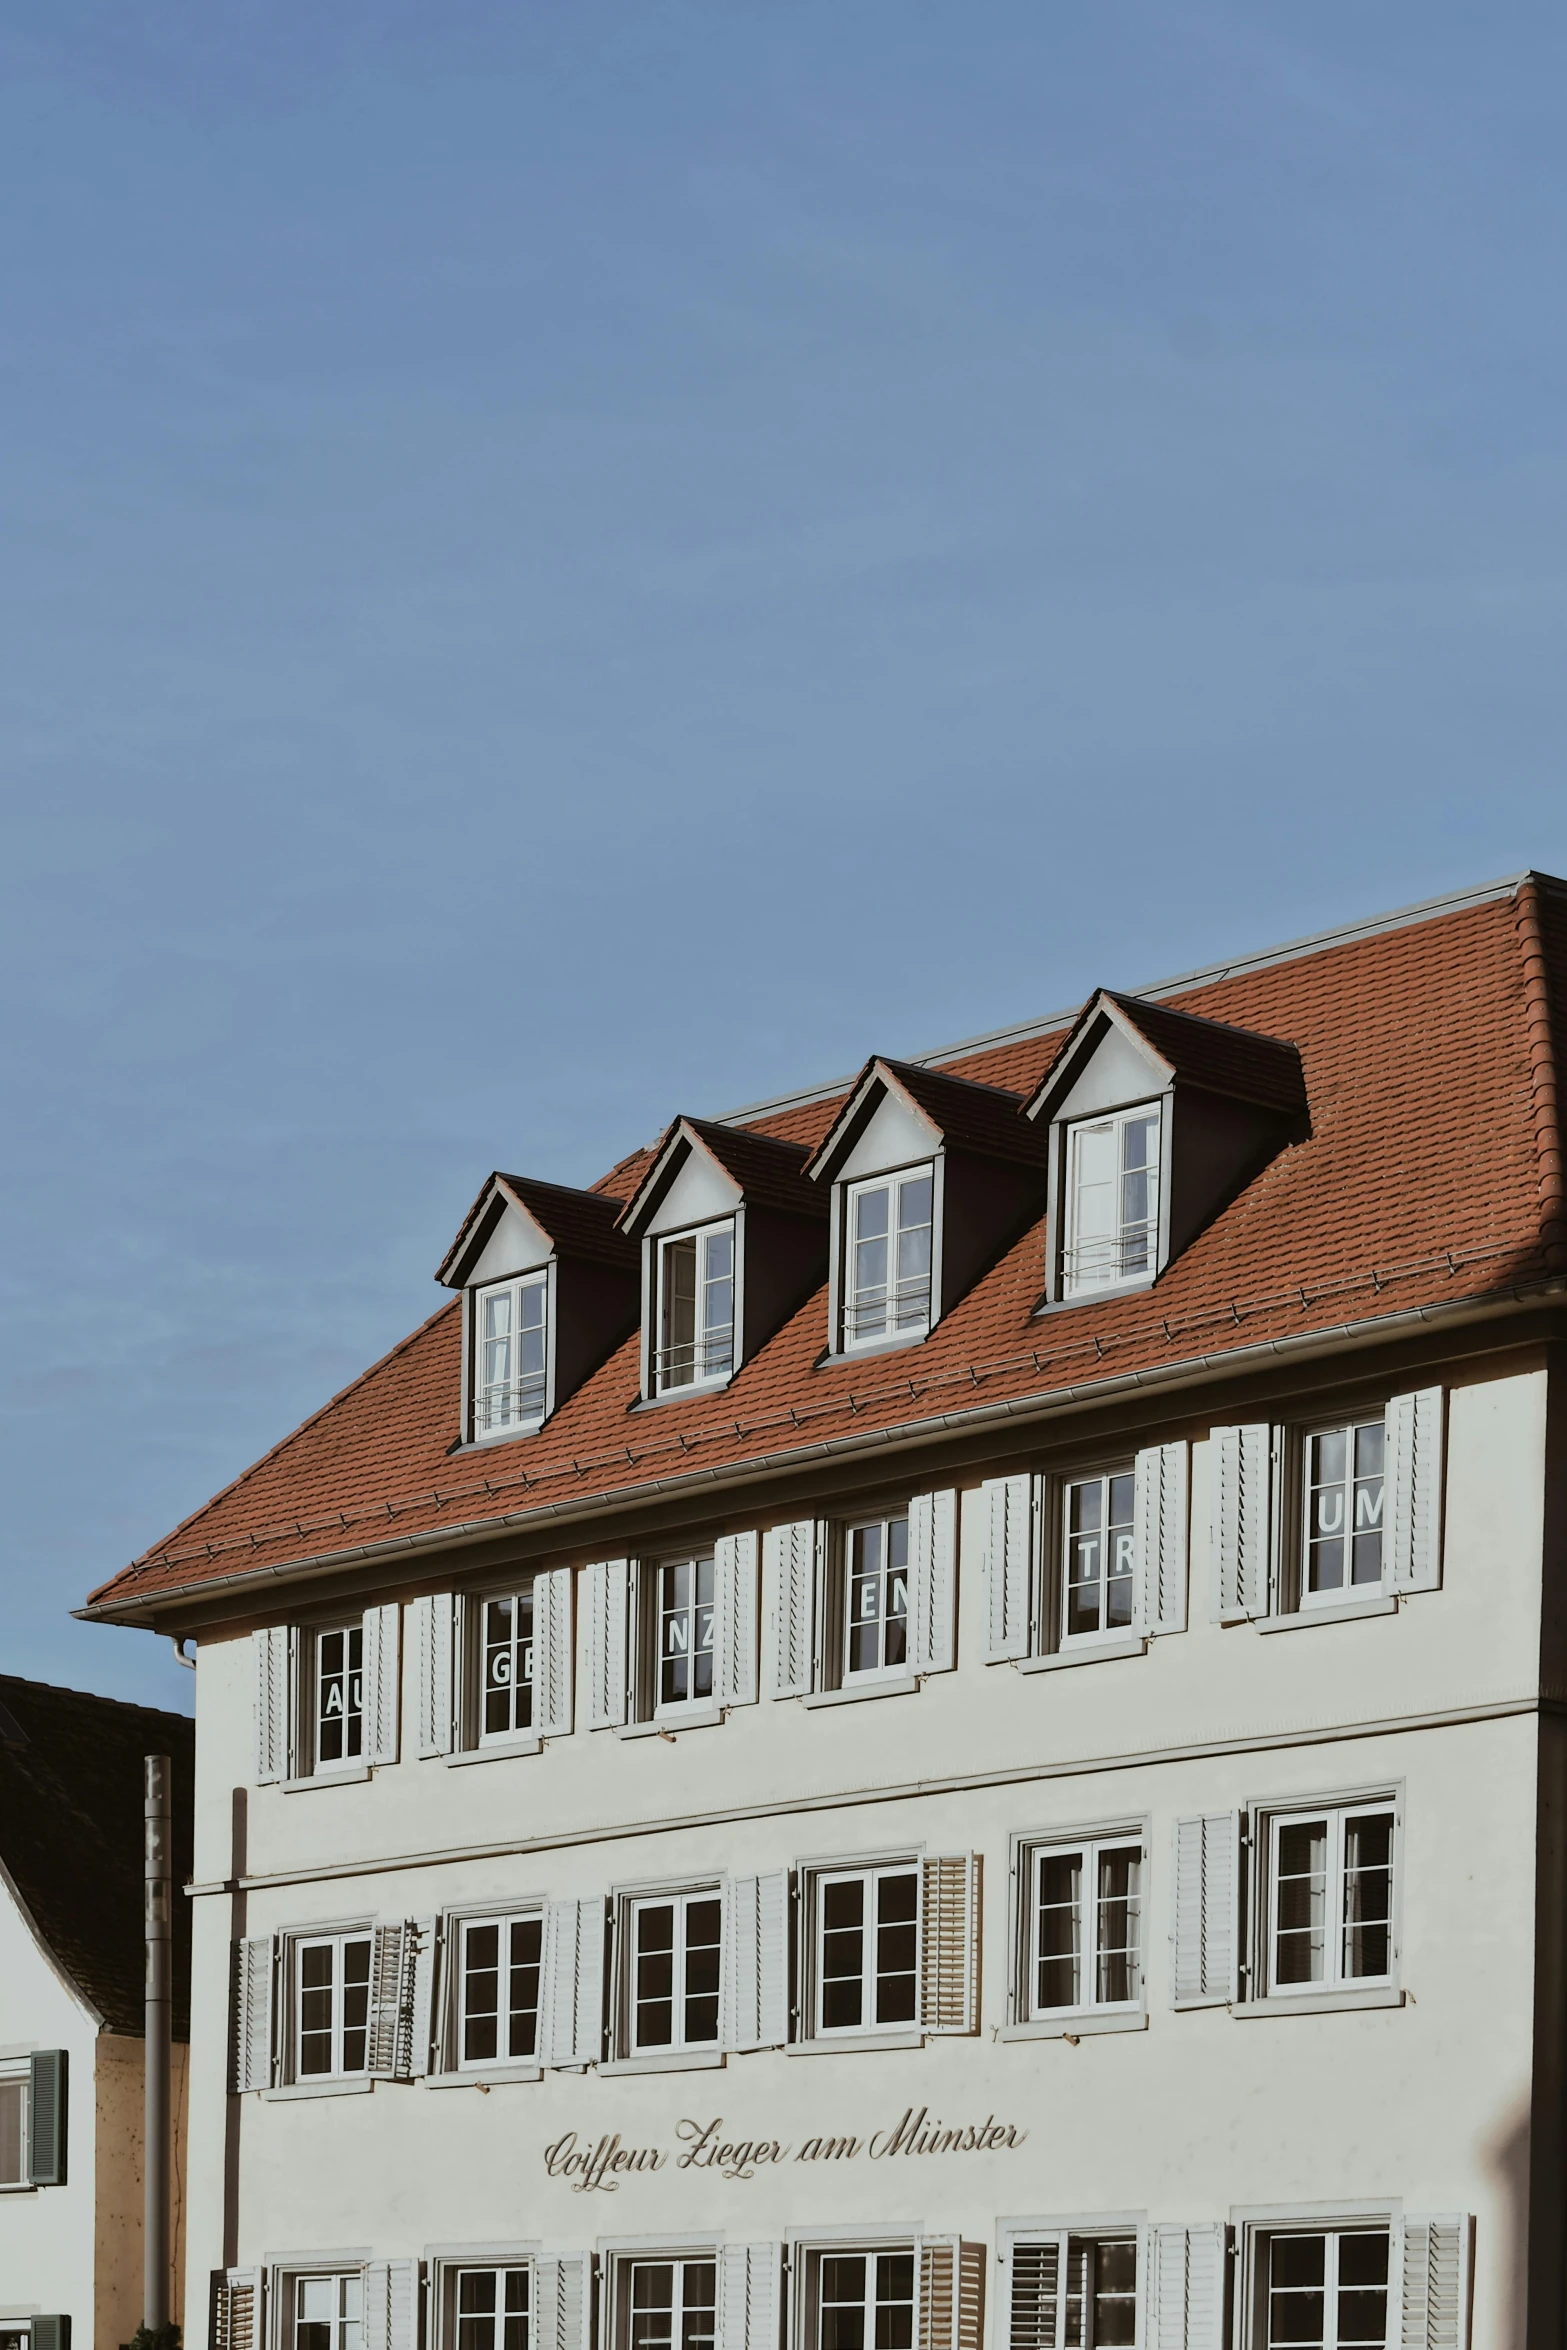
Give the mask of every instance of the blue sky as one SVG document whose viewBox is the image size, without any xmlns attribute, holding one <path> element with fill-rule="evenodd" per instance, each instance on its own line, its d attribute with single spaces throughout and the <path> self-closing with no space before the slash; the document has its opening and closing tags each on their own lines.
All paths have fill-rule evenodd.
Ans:
<svg viewBox="0 0 1567 2350">
<path fill-rule="evenodd" d="M 189 1695 L 165 1645 L 66 1612 L 433 1308 L 432 1268 L 492 1165 L 583 1183 L 682 1110 L 703 1113 L 1224 955 L 1530 864 L 1567 871 L 1567 309 L 1567 21 L 1546 7 L 1025 5 L 1022 0 L 340 1 L 0 0 L 0 720 L 2 1669 L 175 1705 Z"/>
</svg>

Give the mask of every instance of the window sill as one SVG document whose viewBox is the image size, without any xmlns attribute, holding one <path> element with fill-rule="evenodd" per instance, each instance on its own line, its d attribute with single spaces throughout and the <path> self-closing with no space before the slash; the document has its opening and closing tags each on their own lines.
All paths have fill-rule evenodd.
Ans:
<svg viewBox="0 0 1567 2350">
<path fill-rule="evenodd" d="M 922 1684 L 918 1676 L 907 1675 L 880 1679 L 867 1676 L 863 1685 L 852 1685 L 830 1690 L 807 1693 L 799 1700 L 805 1708 L 815 1709 L 879 1698 L 918 1693 Z"/>
<path fill-rule="evenodd" d="M 923 2047 L 925 2036 L 922 2030 L 912 2029 L 906 2031 L 856 2034 L 852 2033 L 804 2039 L 788 2044 L 784 2052 L 791 2057 L 821 2056 L 915 2050 Z"/>
<path fill-rule="evenodd" d="M 1055 2017 L 1032 2019 L 1001 2027 L 996 2036 L 1002 2042 L 1043 2039 L 1072 2039 L 1089 2036 L 1147 2030 L 1148 2015 L 1145 2007 L 1117 2010 L 1092 2010 Z"/>
<path fill-rule="evenodd" d="M 1148 1291 L 1155 1285 L 1158 1276 L 1157 1272 L 1128 1280 L 1096 1287 L 1072 1294 L 1048 1299 L 1035 1309 L 1035 1318 L 1042 1318 L 1100 1303 L 1109 1302 Z"/>
<path fill-rule="evenodd" d="M 376 2085 L 375 2079 L 368 2076 L 357 2076 L 349 2078 L 328 2078 L 316 2081 L 290 2083 L 272 2087 L 260 2092 L 265 2102 L 297 2101 L 325 2097 L 370 2093 Z"/>
<path fill-rule="evenodd" d="M 1077 1667 L 1105 1661 L 1118 1661 L 1146 1654 L 1149 1644 L 1146 1635 L 1135 1635 L 1124 1638 L 1108 1639 L 1101 1642 L 1088 1641 L 1045 1655 L 1018 1659 L 1017 1670 L 1026 1674 Z"/>
<path fill-rule="evenodd" d="M 307 1776 L 288 1779 L 283 1782 L 283 1792 L 290 1793 L 368 1782 L 372 1776 L 371 1765 L 361 1765 L 350 1768 L 329 1769 Z"/>
<path fill-rule="evenodd" d="M 630 1413 L 642 1413 L 678 1403 L 723 1394 L 732 1383 L 742 1365 L 736 1364 L 730 1372 L 715 1378 L 699 1381 L 651 1395 L 642 1395 L 626 1408 Z"/>
<path fill-rule="evenodd" d="M 539 1754 L 543 1749 L 543 1741 L 538 1738 L 527 1738 L 455 1751 L 443 1758 L 448 1767 L 463 1767 L 474 1764 L 521 1758 Z"/>
<path fill-rule="evenodd" d="M 446 1457 L 457 1458 L 485 1453 L 509 1442 L 532 1438 L 540 1433 L 550 1415 L 546 1413 L 538 1419 L 524 1424 L 496 1430 L 485 1435 L 466 1438 L 453 1446 Z"/>
<path fill-rule="evenodd" d="M 493 2068 L 460 2070 L 425 2076 L 424 2087 L 433 2090 L 472 2088 L 487 2092 L 493 2085 L 537 2083 L 542 2079 L 542 2068 L 537 2065 L 498 2065 Z"/>
<path fill-rule="evenodd" d="M 720 2049 L 693 2049 L 649 2053 L 603 2062 L 597 2067 L 601 2075 L 614 2076 L 650 2073 L 673 2073 L 722 2068 L 726 2060 L 726 2052 Z"/>
<path fill-rule="evenodd" d="M 648 1721 L 641 1721 L 614 1726 L 614 1735 L 620 1739 L 633 1739 L 662 1736 L 671 1741 L 684 1731 L 721 1726 L 726 1718 L 725 1708 L 698 1709 L 685 1716 L 672 1715 Z"/>
<path fill-rule="evenodd" d="M 0 2197 L 38 2193 L 39 2189 L 29 2180 L 28 2181 L 0 2182 Z"/>
<path fill-rule="evenodd" d="M 1379 1592 L 1360 1599 L 1329 1603 L 1256 1619 L 1256 1629 L 1261 1633 L 1274 1633 L 1396 1613 L 1398 1604 L 1397 1595 L 1386 1592 Z"/>
<path fill-rule="evenodd" d="M 1230 2013 L 1242 2019 L 1293 2014 L 1322 2014 L 1358 2010 L 1401 2008 L 1405 2003 L 1405 1992 L 1398 1986 L 1379 1985 L 1360 1988 L 1348 1986 L 1300 1994 L 1273 1994 L 1262 1998 L 1235 2002 Z"/>
<path fill-rule="evenodd" d="M 871 1361 L 924 1344 L 936 1325 L 929 1324 L 918 1331 L 908 1331 L 889 1339 L 868 1342 L 862 1346 L 829 1348 L 817 1360 L 815 1367 L 818 1371 L 838 1368 Z"/>
</svg>

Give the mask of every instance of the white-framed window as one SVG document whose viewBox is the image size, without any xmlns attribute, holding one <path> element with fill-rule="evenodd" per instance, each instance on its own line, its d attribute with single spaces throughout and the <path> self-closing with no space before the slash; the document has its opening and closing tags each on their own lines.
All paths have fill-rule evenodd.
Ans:
<svg viewBox="0 0 1567 2350">
<path fill-rule="evenodd" d="M 1070 1297 L 1151 1277 L 1157 1268 L 1160 1203 L 1162 1114 L 1158 1103 L 1146 1103 L 1068 1125 L 1065 1133 L 1064 1226 L 1061 1259 L 1062 1295 Z"/>
<path fill-rule="evenodd" d="M 311 1706 L 314 1766 L 319 1772 L 361 1764 L 364 1754 L 364 1631 L 362 1619 L 350 1624 L 317 1631 L 312 1637 Z"/>
<path fill-rule="evenodd" d="M 1058 2341 L 1076 2350 L 1104 2350 L 1137 2343 L 1138 2240 L 1131 2232 L 1053 2232 L 1041 2238 L 1013 2240 L 1010 2256 L 1011 2283 L 1009 2335 L 1011 2343 L 1053 2350 Z"/>
<path fill-rule="evenodd" d="M 476 1290 L 473 1299 L 473 1433 L 475 1440 L 536 1427 L 546 1414 L 548 1392 L 548 1272 L 543 1271 Z"/>
<path fill-rule="evenodd" d="M 0 2069 L 0 2190 L 27 2186 L 30 2182 L 28 2138 L 28 2072 Z"/>
<path fill-rule="evenodd" d="M 909 1520 L 906 1514 L 850 1524 L 844 1530 L 841 1674 L 845 1682 L 887 1674 L 903 1675 L 909 1671 Z"/>
<path fill-rule="evenodd" d="M 532 2281 L 530 2268 L 524 2262 L 499 2265 L 463 2266 L 456 2270 L 451 2290 L 454 2331 L 450 2338 L 455 2350 L 530 2350 L 532 2339 Z"/>
<path fill-rule="evenodd" d="M 1323 1606 L 1383 1587 L 1385 1417 L 1379 1414 L 1306 1431 L 1302 1439 L 1301 1478 L 1304 1505 L 1301 1538 L 1300 1604 L 1304 1607 Z"/>
<path fill-rule="evenodd" d="M 734 1368 L 735 1231 L 732 1218 L 657 1242 L 657 1298 L 653 1382 L 655 1395 L 726 1380 Z"/>
<path fill-rule="evenodd" d="M 1391 2230 L 1386 2226 L 1353 2226 L 1275 2231 L 1258 2244 L 1258 2319 L 1254 2350 L 1388 2350 L 1390 2314 Z"/>
<path fill-rule="evenodd" d="M 661 2260 L 635 2259 L 627 2262 L 623 2278 L 624 2350 L 713 2350 L 717 2337 L 717 2261 L 710 2256 Z"/>
<path fill-rule="evenodd" d="M 358 2269 L 351 2272 L 294 2277 L 291 2299 L 291 2350 L 361 2350 L 363 2326 L 363 2274 Z"/>
<path fill-rule="evenodd" d="M 810 2350 L 913 2350 L 916 2307 L 916 2260 L 913 2245 L 873 2250 L 823 2250 L 814 2257 L 814 2286 Z"/>
<path fill-rule="evenodd" d="M 1136 1607 L 1135 1471 L 1128 1466 L 1061 1481 L 1061 1643 L 1128 1634 L 1135 1625 Z"/>
<path fill-rule="evenodd" d="M 0 2350 L 29 2350 L 31 2338 L 31 2328 L 27 2320 L 0 2320 Z"/>
<path fill-rule="evenodd" d="M 526 1589 L 484 1597 L 478 1608 L 479 1745 L 504 1743 L 529 1734 L 533 1726 L 534 1656 L 534 1603 L 531 1585 Z"/>
<path fill-rule="evenodd" d="M 1274 1811 L 1266 1817 L 1267 1884 L 1265 1978 L 1269 1994 L 1281 1996 L 1342 1987 L 1391 1983 L 1394 1968 L 1393 1923 L 1395 1807 L 1388 1800 L 1347 1806 Z"/>
<path fill-rule="evenodd" d="M 456 2055 L 459 2068 L 531 2062 L 538 2054 L 543 1922 L 541 1911 L 536 1910 L 484 1917 L 465 1917 L 455 1922 L 457 1950 Z"/>
<path fill-rule="evenodd" d="M 716 1886 L 687 1892 L 632 1897 L 625 1905 L 628 1963 L 626 1994 L 627 2054 L 634 2055 L 718 2045 L 723 1903 Z"/>
<path fill-rule="evenodd" d="M 934 1169 L 927 1164 L 900 1173 L 850 1185 L 847 1191 L 841 1346 L 847 1350 L 925 1334 L 932 1323 Z"/>
<path fill-rule="evenodd" d="M 816 1872 L 810 1884 L 813 1933 L 814 2029 L 821 2036 L 905 2028 L 917 2025 L 920 2013 L 921 1874 L 916 1864 L 895 1864 Z"/>
<path fill-rule="evenodd" d="M 367 1931 L 299 1937 L 293 1943 L 295 2039 L 294 2078 L 299 2081 L 360 2075 L 367 2071 L 372 1938 Z"/>
<path fill-rule="evenodd" d="M 660 1562 L 648 1570 L 653 1602 L 653 1717 L 674 1715 L 694 1707 L 709 1707 L 714 1703 L 715 1623 L 715 1558 L 710 1554 L 686 1559 Z"/>
<path fill-rule="evenodd" d="M 1024 1976 L 1019 2010 L 1024 2019 L 1046 2018 L 1067 2012 L 1139 2007 L 1143 1997 L 1143 1845 L 1141 1835 L 1119 1834 L 1096 1839 L 1025 1846 L 1023 1855 L 1027 1905 L 1020 1945 Z"/>
</svg>

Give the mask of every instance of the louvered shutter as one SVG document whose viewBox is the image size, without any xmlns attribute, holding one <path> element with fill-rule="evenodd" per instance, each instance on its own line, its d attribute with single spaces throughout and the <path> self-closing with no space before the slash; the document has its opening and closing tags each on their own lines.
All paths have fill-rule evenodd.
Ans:
<svg viewBox="0 0 1567 2350">
<path fill-rule="evenodd" d="M 768 1529 L 763 1546 L 766 1585 L 769 1694 L 776 1698 L 807 1695 L 812 1689 L 815 1621 L 820 1564 L 825 1555 L 825 1527 L 821 1521 L 806 1519 Z"/>
<path fill-rule="evenodd" d="M 405 1952 L 406 2043 L 408 2052 L 408 2077 L 418 2079 L 429 2074 L 435 2019 L 435 2003 L 440 1922 L 434 1916 L 414 1921 Z"/>
<path fill-rule="evenodd" d="M 777 2350 L 779 2335 L 782 2244 L 765 2242 L 725 2244 L 722 2253 L 720 2332 L 719 2350 Z"/>
<path fill-rule="evenodd" d="M 977 2027 L 978 1857 L 972 1854 L 926 1856 L 922 1866 L 922 2028 L 928 2032 L 972 2033 Z"/>
<path fill-rule="evenodd" d="M 1224 2350 L 1227 2237 L 1223 2225 L 1207 2224 L 1190 2227 L 1160 2224 L 1149 2231 L 1149 2274 L 1145 2285 L 1147 2350 Z"/>
<path fill-rule="evenodd" d="M 1188 1511 L 1188 1445 L 1183 1441 L 1139 1450 L 1135 1460 L 1134 1531 L 1138 1593 L 1136 1620 L 1153 1636 L 1185 1631 L 1187 1621 Z"/>
<path fill-rule="evenodd" d="M 412 1928 L 404 1921 L 379 1924 L 374 1928 L 370 1988 L 367 2072 L 375 2077 L 392 2078 L 405 2075 L 403 2028 L 405 1955 Z"/>
<path fill-rule="evenodd" d="M 570 1734 L 573 1722 L 574 1660 L 572 1629 L 573 1570 L 562 1568 L 536 1574 L 532 1584 L 534 1636 L 534 1729 L 541 1738 Z"/>
<path fill-rule="evenodd" d="M 264 2272 L 258 2269 L 231 2269 L 214 2273 L 212 2280 L 211 2350 L 259 2350 L 264 2340 L 263 2313 Z"/>
<path fill-rule="evenodd" d="M 1178 1819 L 1175 1825 L 1175 1917 L 1173 1935 L 1173 2003 L 1178 2007 L 1228 2003 L 1236 1998 L 1239 1927 L 1239 1822 L 1232 1812 Z"/>
<path fill-rule="evenodd" d="M 1469 2258 L 1470 2224 L 1466 2216 L 1449 2216 L 1406 2219 L 1403 2230 L 1403 2262 L 1401 2350 L 1465 2350 L 1469 2337 Z"/>
<path fill-rule="evenodd" d="M 400 1738 L 400 1605 L 393 1603 L 365 1611 L 363 1626 L 363 1753 L 367 1765 L 393 1764 L 398 1758 Z"/>
<path fill-rule="evenodd" d="M 259 1628 L 252 1636 L 255 1686 L 255 1776 L 258 1784 L 276 1783 L 289 1776 L 291 1763 L 292 1670 L 293 1637 L 287 1626 Z"/>
<path fill-rule="evenodd" d="M 1273 1512 L 1273 1431 L 1266 1423 L 1219 1426 L 1210 1431 L 1211 1520 L 1214 1615 L 1221 1620 L 1261 1616 L 1267 1612 Z"/>
<path fill-rule="evenodd" d="M 534 2264 L 535 2308 L 535 2350 L 588 2350 L 590 2307 L 590 2260 L 587 2254 L 540 2258 Z"/>
<path fill-rule="evenodd" d="M 757 1588 L 760 1543 L 754 1531 L 722 1536 L 715 1545 L 715 1676 L 716 1703 L 725 1706 L 755 1703 L 758 1695 L 757 1642 Z"/>
<path fill-rule="evenodd" d="M 957 1530 L 957 1493 L 949 1488 L 912 1497 L 909 1507 L 909 1598 L 912 1621 L 911 1664 L 914 1673 L 927 1674 L 952 1670 L 955 1660 L 955 1621 Z"/>
<path fill-rule="evenodd" d="M 72 2320 L 69 2314 L 33 2315 L 29 2320 L 29 2335 L 31 2350 L 70 2350 Z"/>
<path fill-rule="evenodd" d="M 721 2012 L 721 2042 L 730 2051 L 784 2045 L 788 2038 L 788 1955 L 789 1879 L 787 1870 L 729 1879 L 724 1888 Z"/>
<path fill-rule="evenodd" d="M 1444 1392 L 1437 1388 L 1391 1397 L 1386 1408 L 1384 1536 L 1388 1580 L 1395 1589 L 1410 1591 L 1437 1588 L 1440 1582 L 1442 1517 Z"/>
<path fill-rule="evenodd" d="M 601 1899 L 551 1901 L 545 1909 L 541 1990 L 541 2062 L 551 2066 L 583 2066 L 598 2062 L 602 2054 L 605 1906 Z"/>
<path fill-rule="evenodd" d="M 982 1495 L 985 1518 L 985 1588 L 987 1619 L 986 1662 L 993 1663 L 1027 1656 L 1030 1639 L 1031 1574 L 1034 1536 L 1034 1478 L 1021 1474 L 987 1481 Z"/>
<path fill-rule="evenodd" d="M 920 2350 L 980 2350 L 983 2328 L 983 2246 L 961 2242 L 954 2238 L 924 2236 L 917 2240 L 918 2270 L 917 2342 Z"/>
<path fill-rule="evenodd" d="M 364 2275 L 364 2350 L 417 2350 L 419 2279 L 416 2259 L 370 2262 Z"/>
<path fill-rule="evenodd" d="M 236 1941 L 232 1947 L 231 2085 L 236 2094 L 272 2085 L 275 1949 L 273 1937 L 263 1936 Z"/>
<path fill-rule="evenodd" d="M 67 2051 L 34 2051 L 29 2059 L 29 2078 L 27 2108 L 28 2136 L 27 2163 L 29 2183 L 35 2187 L 58 2186 L 66 2183 L 67 2145 Z"/>
<path fill-rule="evenodd" d="M 593 1563 L 583 1571 L 585 1720 L 589 1731 L 623 1725 L 628 1717 L 628 1624 L 631 1563 L 623 1558 Z"/>
<path fill-rule="evenodd" d="M 416 1684 L 417 1752 L 422 1759 L 451 1753 L 455 1742 L 456 1644 L 456 1598 L 449 1592 L 416 1598 L 411 1607 L 413 1663 Z"/>
<path fill-rule="evenodd" d="M 1063 2330 L 1061 2284 L 1066 2260 L 1066 2238 L 1062 2232 L 1013 2243 L 1010 2254 L 1010 2285 L 1008 2327 L 1008 2350 L 1059 2350 Z"/>
</svg>

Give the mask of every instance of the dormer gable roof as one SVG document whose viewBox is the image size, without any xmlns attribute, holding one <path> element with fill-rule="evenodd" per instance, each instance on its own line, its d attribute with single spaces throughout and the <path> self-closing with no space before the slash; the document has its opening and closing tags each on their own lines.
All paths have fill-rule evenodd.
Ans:
<svg viewBox="0 0 1567 2350">
<path fill-rule="evenodd" d="M 643 1182 L 620 1216 L 619 1230 L 633 1242 L 643 1238 L 671 1188 L 693 1155 L 703 1162 L 732 1197 L 732 1205 L 748 1204 L 798 1216 L 820 1218 L 824 1205 L 802 1173 L 810 1154 L 807 1147 L 746 1129 L 681 1116 L 665 1131 Z"/>
<path fill-rule="evenodd" d="M 836 1177 L 883 1102 L 891 1098 L 928 1131 L 932 1151 L 944 1148 L 1029 1164 L 1041 1164 L 1046 1156 L 1042 1136 L 1023 1116 L 1024 1098 L 1010 1090 L 876 1055 L 862 1069 L 843 1108 L 810 1161 L 807 1172 L 813 1182 L 825 1189 Z"/>
<path fill-rule="evenodd" d="M 1308 1104 L 1299 1048 L 1288 1041 L 1101 988 L 1086 1004 L 1024 1113 L 1037 1132 L 1047 1129 L 1106 1040 L 1115 1033 L 1147 1064 L 1152 1092 L 1179 1083 L 1288 1117 L 1302 1115 Z"/>
<path fill-rule="evenodd" d="M 488 1177 L 435 1276 L 445 1286 L 460 1290 L 471 1280 L 488 1247 L 508 1218 L 520 1219 L 519 1243 L 540 1264 L 552 1256 L 609 1265 L 618 1270 L 635 1271 L 636 1253 L 617 1228 L 624 1202 L 617 1198 L 497 1171 Z"/>
</svg>

